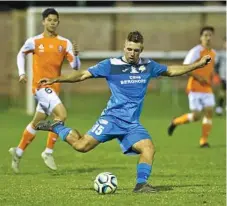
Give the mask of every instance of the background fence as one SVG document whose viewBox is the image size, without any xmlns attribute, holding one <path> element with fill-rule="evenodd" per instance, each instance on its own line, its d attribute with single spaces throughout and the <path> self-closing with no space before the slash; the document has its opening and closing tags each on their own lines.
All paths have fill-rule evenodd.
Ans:
<svg viewBox="0 0 227 206">
<path fill-rule="evenodd" d="M 222 40 L 225 35 L 226 25 L 225 6 L 203 6 L 201 7 L 130 7 L 89 8 L 58 8 L 61 22 L 59 28 L 59 34 L 65 37 L 78 42 L 81 50 L 82 68 L 86 68 L 109 56 L 116 56 L 122 50 L 125 38 L 130 31 L 135 30 L 141 31 L 145 39 L 145 55 L 150 57 L 162 63 L 173 64 L 182 62 L 186 52 L 195 45 L 199 43 L 199 34 L 200 28 L 206 25 L 211 25 L 215 27 L 215 36 L 213 42 L 213 47 L 218 50 L 222 47 Z M 1 31 L 0 33 L 1 37 L 0 62 L 1 66 L 0 87 L 0 94 L 2 99 L 5 99 L 5 106 L 10 107 L 25 107 L 26 86 L 18 84 L 18 75 L 16 65 L 16 57 L 17 53 L 29 34 L 33 36 L 42 32 L 41 15 L 42 8 L 36 8 L 34 7 L 27 10 L 13 10 L 5 12 L 0 12 Z M 105 81 L 101 80 L 91 80 L 81 83 L 70 85 L 63 85 L 62 93 L 65 103 L 70 105 L 70 98 L 73 94 L 81 92 L 107 92 L 108 90 Z M 152 81 L 149 87 L 158 92 L 161 91 L 171 92 L 174 104 L 178 104 L 178 93 L 184 90 L 186 83 L 186 77 L 168 79 L 162 78 L 162 81 Z M 63 66 L 63 72 L 71 72 L 66 62 Z"/>
</svg>

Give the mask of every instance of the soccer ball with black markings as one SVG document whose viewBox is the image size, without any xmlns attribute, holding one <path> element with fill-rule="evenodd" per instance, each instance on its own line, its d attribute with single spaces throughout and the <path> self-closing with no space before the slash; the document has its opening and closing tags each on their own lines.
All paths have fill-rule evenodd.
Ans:
<svg viewBox="0 0 227 206">
<path fill-rule="evenodd" d="M 97 193 L 102 194 L 114 194 L 117 189 L 117 185 L 118 185 L 116 176 L 109 172 L 104 172 L 99 174 L 98 174 L 95 180 L 94 181 L 94 188 Z"/>
</svg>

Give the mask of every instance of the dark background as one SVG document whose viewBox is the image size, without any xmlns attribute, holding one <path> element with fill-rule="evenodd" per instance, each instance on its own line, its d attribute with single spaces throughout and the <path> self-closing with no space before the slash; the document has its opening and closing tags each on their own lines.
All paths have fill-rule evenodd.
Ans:
<svg viewBox="0 0 227 206">
<path fill-rule="evenodd" d="M 72 6 L 81 6 L 81 2 L 84 6 L 114 6 L 116 2 L 117 1 L 86 1 L 82 2 L 76 1 L 19 1 L 21 2 L 15 1 L 10 1 L 12 2 L 6 1 L 1 1 L 0 4 L 0 8 L 1 10 L 20 9 L 25 9 L 26 7 L 33 6 L 50 6 L 54 7 L 59 6 L 67 6 L 65 7 Z M 203 5 L 207 3 L 207 1 L 158 1 L 132 1 L 132 2 L 135 6 L 139 4 L 140 5 L 156 5 L 165 6 L 188 5 L 196 5 L 198 6 Z M 227 1 L 218 1 L 225 5 Z"/>
</svg>

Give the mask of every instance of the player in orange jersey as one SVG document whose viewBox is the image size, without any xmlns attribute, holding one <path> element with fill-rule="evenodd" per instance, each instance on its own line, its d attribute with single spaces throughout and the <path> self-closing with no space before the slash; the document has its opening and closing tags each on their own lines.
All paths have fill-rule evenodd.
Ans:
<svg viewBox="0 0 227 206">
<path fill-rule="evenodd" d="M 211 82 L 214 70 L 215 51 L 211 47 L 211 43 L 214 32 L 214 28 L 209 26 L 206 27 L 202 28 L 200 34 L 200 38 L 201 44 L 196 46 L 190 50 L 185 59 L 183 64 L 190 64 L 199 61 L 202 57 L 206 55 L 210 55 L 212 59 L 211 63 L 207 65 L 202 69 L 195 70 L 188 75 L 190 75 L 187 86 L 187 89 L 189 101 L 189 105 L 191 112 L 183 115 L 174 119 L 171 123 L 168 129 L 168 134 L 171 136 L 178 125 L 180 125 L 200 120 L 203 115 L 202 124 L 202 132 L 200 140 L 200 147 L 209 147 L 208 140 L 208 136 L 210 132 L 212 127 L 212 123 L 213 109 L 215 105 L 215 99 L 212 90 Z"/>
<path fill-rule="evenodd" d="M 12 168 L 17 174 L 19 171 L 19 166 L 20 160 L 24 151 L 29 144 L 34 139 L 36 134 L 35 125 L 41 120 L 45 120 L 51 114 L 55 120 L 65 121 L 67 116 L 66 110 L 59 97 L 60 88 L 60 84 L 56 84 L 52 86 L 41 86 L 38 84 L 39 80 L 45 77 L 53 78 L 61 75 L 61 69 L 64 59 L 67 59 L 73 69 L 78 69 L 80 66 L 80 62 L 76 44 L 73 45 L 69 40 L 60 36 L 55 32 L 59 24 L 59 15 L 57 11 L 51 7 L 42 12 L 43 19 L 42 23 L 44 27 L 44 32 L 39 35 L 28 39 L 20 50 L 17 57 L 17 62 L 19 73 L 19 83 L 26 83 L 27 79 L 25 71 L 25 56 L 29 53 L 33 53 L 33 74 L 32 91 L 37 101 L 37 106 L 35 114 L 32 121 L 27 126 L 24 131 L 20 142 L 18 146 L 14 148 L 10 148 L 9 152 L 12 156 Z M 50 169 L 55 170 L 57 169 L 54 159 L 52 155 L 55 142 L 57 138 L 56 134 L 49 132 L 46 148 L 41 155 L 45 163 Z"/>
</svg>

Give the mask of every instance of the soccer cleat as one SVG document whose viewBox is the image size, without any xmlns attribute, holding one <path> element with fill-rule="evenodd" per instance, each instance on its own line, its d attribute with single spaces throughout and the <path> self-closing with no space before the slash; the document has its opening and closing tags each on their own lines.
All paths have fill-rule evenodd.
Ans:
<svg viewBox="0 0 227 206">
<path fill-rule="evenodd" d="M 173 125 L 175 124 L 172 122 L 171 122 L 170 126 L 169 126 L 167 131 L 169 136 L 172 136 L 173 133 L 176 128 L 177 125 Z"/>
<path fill-rule="evenodd" d="M 137 183 L 134 189 L 133 188 L 133 192 L 138 193 L 154 193 L 158 191 L 152 186 L 147 183 Z"/>
<path fill-rule="evenodd" d="M 52 154 L 47 154 L 49 153 L 42 152 L 41 157 L 43 158 L 44 162 L 48 168 L 50 168 L 52 170 L 57 170 L 57 166 L 56 165 Z"/>
<path fill-rule="evenodd" d="M 208 143 L 203 143 L 205 144 L 201 144 L 200 147 L 201 148 L 210 148 L 210 144 Z"/>
<path fill-rule="evenodd" d="M 11 166 L 13 170 L 15 173 L 19 173 L 19 168 L 20 158 L 16 153 L 16 148 L 11 148 L 10 147 L 9 152 L 12 156 L 12 162 Z"/>
<path fill-rule="evenodd" d="M 53 131 L 53 128 L 59 125 L 63 125 L 65 123 L 61 121 L 49 121 L 43 120 L 45 121 L 40 121 L 40 122 L 36 124 L 35 128 L 36 130 L 49 131 Z"/>
</svg>

